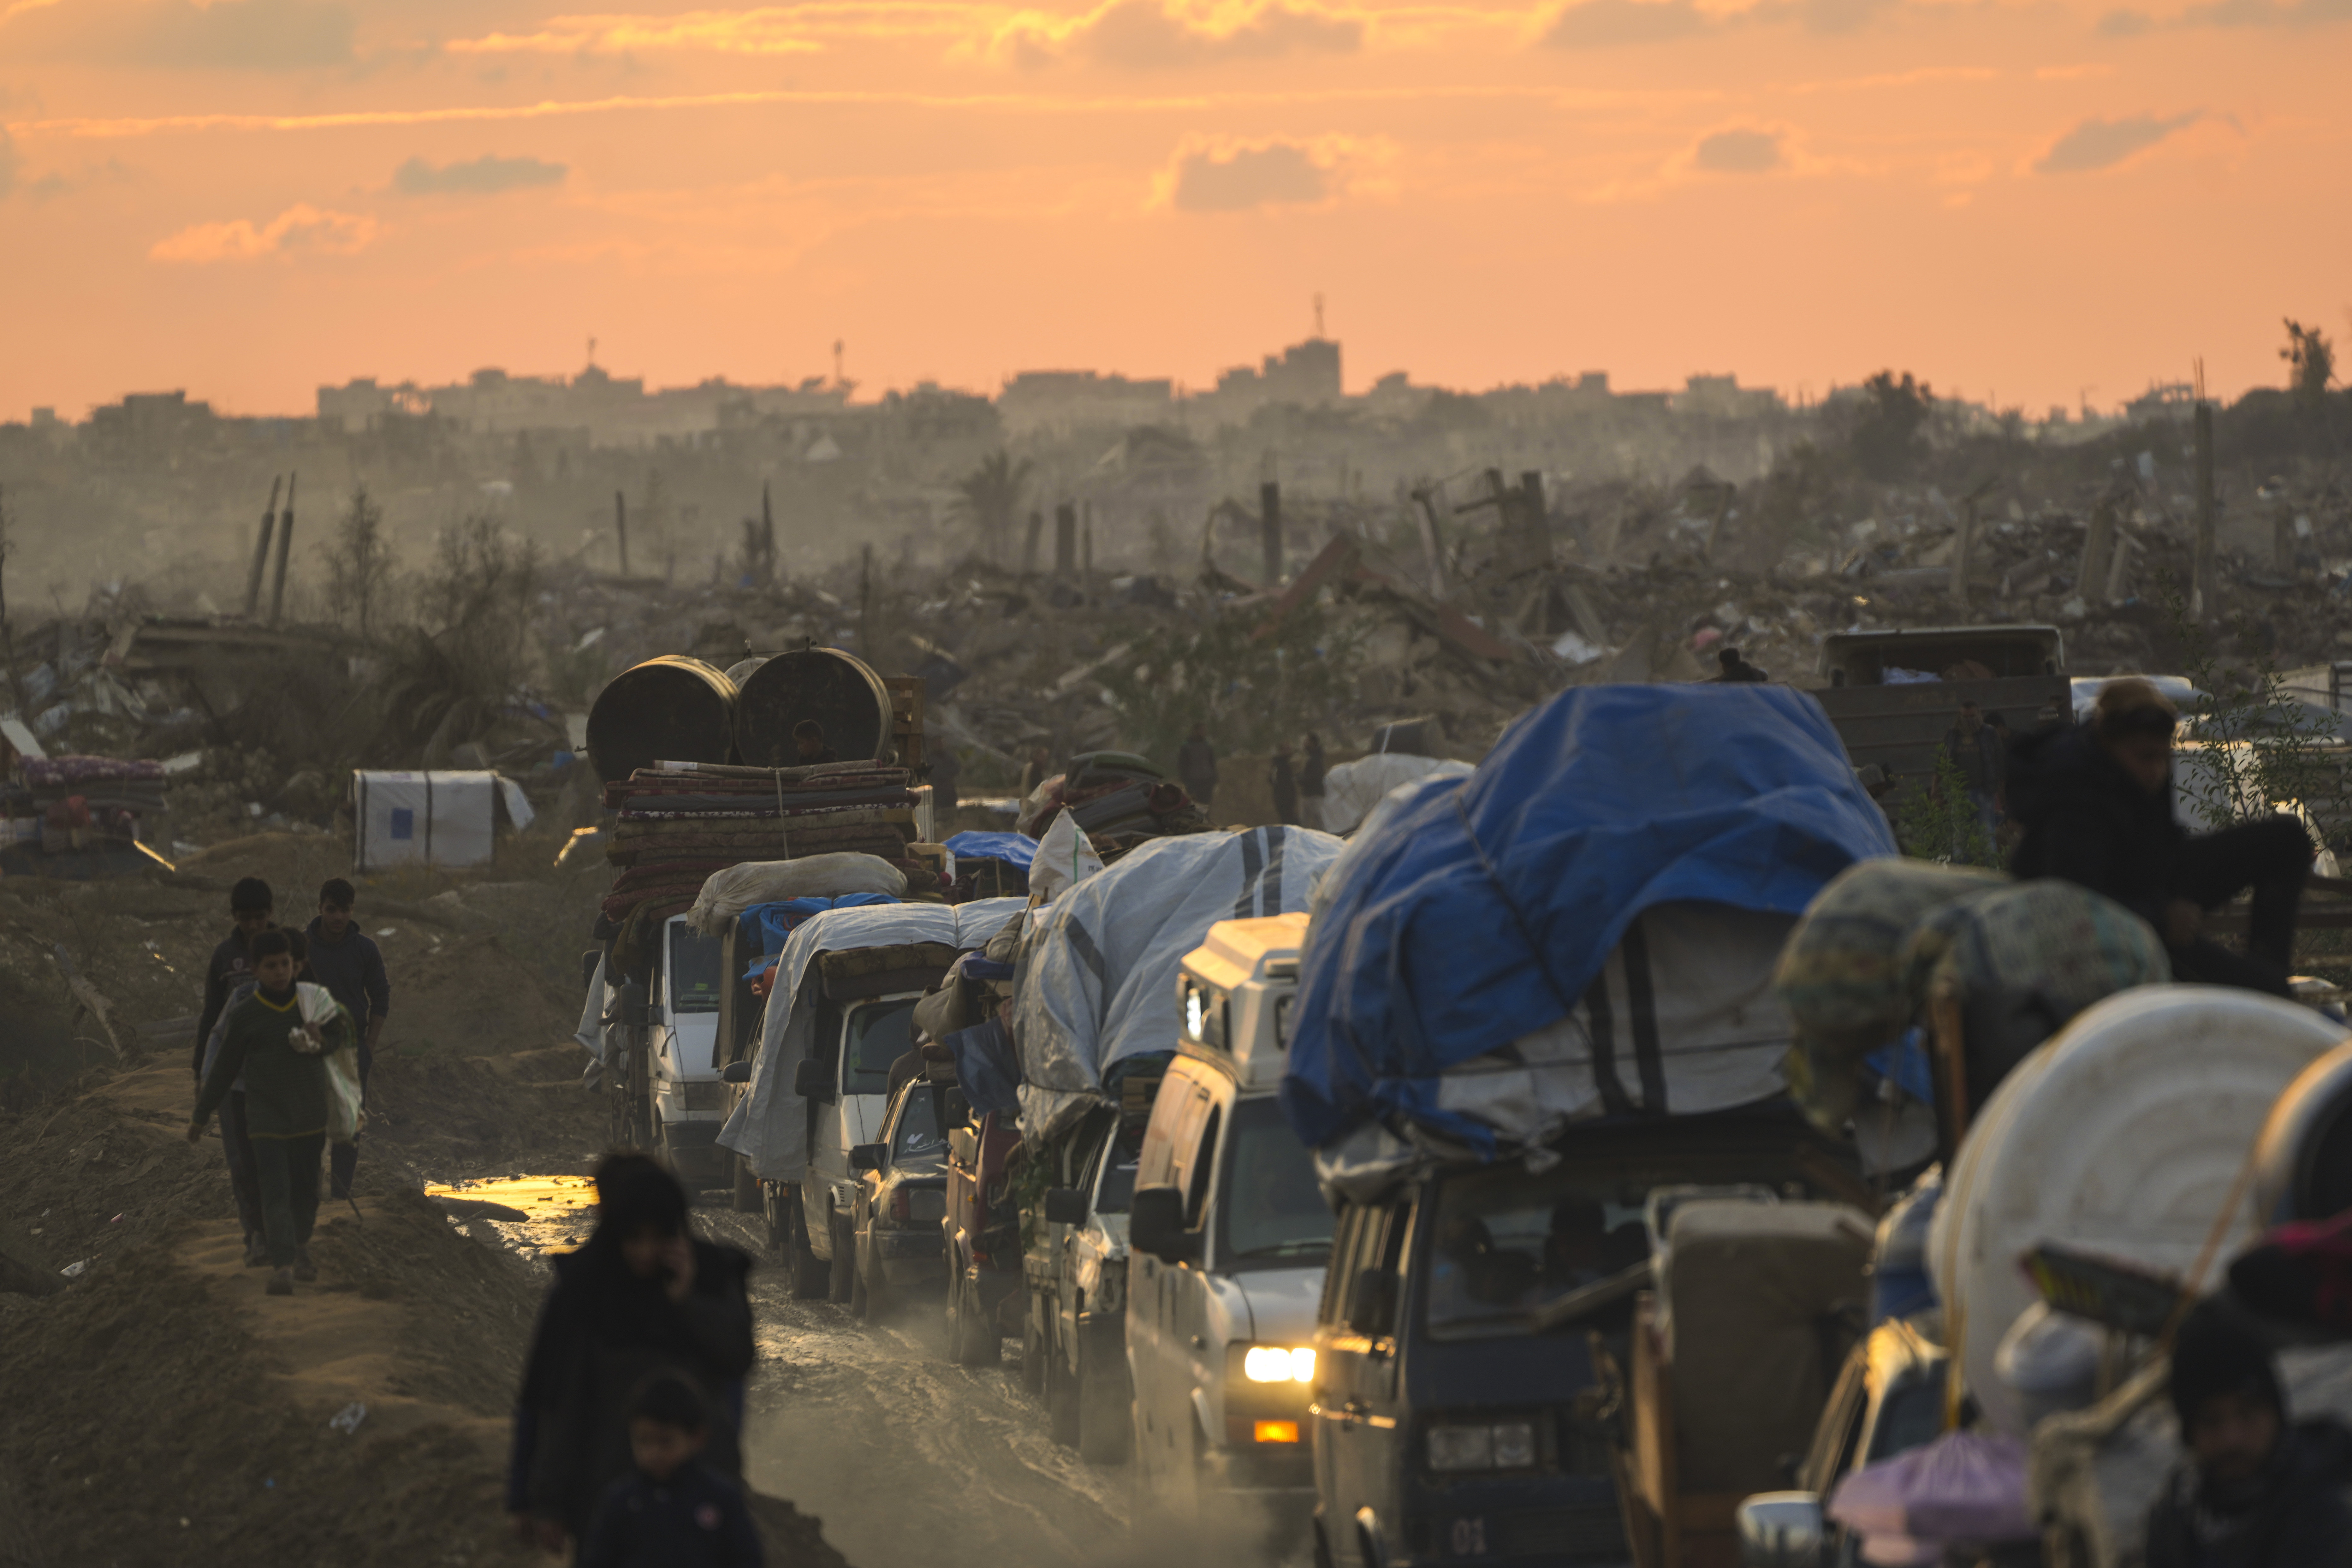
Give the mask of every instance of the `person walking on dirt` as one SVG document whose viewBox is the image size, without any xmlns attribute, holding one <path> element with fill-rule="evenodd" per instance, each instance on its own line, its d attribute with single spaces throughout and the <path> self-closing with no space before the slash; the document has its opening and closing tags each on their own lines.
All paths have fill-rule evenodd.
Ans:
<svg viewBox="0 0 2352 1568">
<path fill-rule="evenodd" d="M 584 1542 L 597 1500 L 629 1468 L 631 1393 L 657 1370 L 680 1373 L 718 1392 L 705 1461 L 720 1473 L 740 1481 L 742 1380 L 755 1359 L 745 1279 L 751 1262 L 742 1251 L 694 1237 L 688 1226 L 688 1195 L 674 1175 L 646 1154 L 625 1152 L 608 1155 L 595 1173 L 599 1216 L 596 1229 L 580 1250 L 553 1258 L 554 1279 L 539 1316 L 515 1412 L 506 1502 L 520 1531 L 553 1551 L 567 1538 Z"/>
<path fill-rule="evenodd" d="M 1212 805 L 1218 780 L 1216 754 L 1208 738 L 1205 722 L 1196 722 L 1177 753 L 1176 767 L 1179 780 L 1192 799 L 1204 807 Z"/>
<path fill-rule="evenodd" d="M 202 1138 L 205 1125 L 241 1077 L 246 1084 L 246 1115 L 260 1201 L 261 1227 L 274 1272 L 267 1287 L 269 1295 L 291 1295 L 295 1281 L 317 1279 L 308 1247 L 318 1209 L 320 1169 L 330 1114 L 324 1054 L 352 1046 L 354 1031 L 340 1008 L 322 1025 L 306 1021 L 296 981 L 298 964 L 289 933 L 273 930 L 257 933 L 249 947 L 256 984 L 254 992 L 226 1010 L 226 1027 L 217 1057 L 207 1072 L 187 1134 L 192 1144 Z"/>
<path fill-rule="evenodd" d="M 711 1424 L 707 1400 L 690 1380 L 673 1373 L 656 1373 L 646 1379 L 632 1396 L 627 1408 L 632 1469 L 604 1491 L 578 1555 L 580 1568 L 762 1568 L 763 1552 L 741 1488 L 701 1462 Z"/>
<path fill-rule="evenodd" d="M 2235 986 L 2286 996 L 2297 908 L 2314 853 L 2308 837 L 2296 819 L 2274 815 L 2192 837 L 2173 815 L 2170 772 L 2176 710 L 2151 682 L 2127 678 L 2105 685 L 2088 725 L 2037 731 L 2018 741 L 2006 766 L 2009 813 L 2024 829 L 2011 863 L 2020 879 L 2057 878 L 2071 880 L 2127 906 L 2155 928 L 2168 950 L 2175 980 Z M 2202 912 L 2252 889 L 2247 953 L 2235 953 L 2204 933 Z"/>
<path fill-rule="evenodd" d="M 357 894 L 351 881 L 338 877 L 321 885 L 317 913 L 305 930 L 310 974 L 347 1010 L 358 1028 L 356 1069 L 364 1100 L 374 1048 L 389 1014 L 390 988 L 381 952 L 374 941 L 358 930 L 352 917 Z M 330 1151 L 332 1197 L 349 1199 L 358 1151 L 356 1142 L 334 1144 Z"/>
<path fill-rule="evenodd" d="M 238 985 L 251 984 L 252 971 L 250 942 L 262 932 L 274 929 L 274 896 L 267 881 L 250 877 L 236 881 L 230 893 L 231 933 L 216 946 L 207 963 L 204 1001 L 194 1042 L 192 1068 L 201 1091 L 215 1029 Z M 258 1267 L 266 1258 L 252 1152 L 247 1131 L 244 1089 L 240 1083 L 221 1108 L 222 1141 L 235 1202 L 246 1240 L 246 1263 Z"/>
</svg>

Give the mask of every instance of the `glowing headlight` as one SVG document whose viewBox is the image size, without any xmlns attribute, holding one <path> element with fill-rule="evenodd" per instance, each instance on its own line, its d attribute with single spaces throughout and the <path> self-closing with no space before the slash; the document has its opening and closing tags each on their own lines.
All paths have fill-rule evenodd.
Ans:
<svg viewBox="0 0 2352 1568">
<path fill-rule="evenodd" d="M 1268 1384 L 1286 1382 L 1311 1383 L 1314 1377 L 1316 1354 L 1312 1348 L 1291 1349 L 1273 1346 L 1255 1346 L 1246 1352 L 1244 1365 L 1244 1375 L 1254 1383 Z"/>
</svg>

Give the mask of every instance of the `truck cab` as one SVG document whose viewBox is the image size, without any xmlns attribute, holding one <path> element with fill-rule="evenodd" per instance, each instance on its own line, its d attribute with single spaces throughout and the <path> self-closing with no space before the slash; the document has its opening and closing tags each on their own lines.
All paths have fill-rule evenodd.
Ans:
<svg viewBox="0 0 2352 1568">
<path fill-rule="evenodd" d="M 698 933 L 681 914 L 667 921 L 644 988 L 607 984 L 605 1015 L 622 1024 L 627 1058 L 610 1077 L 614 1135 L 623 1146 L 642 1145 L 660 1153 L 689 1188 L 722 1184 L 730 1173 L 725 1152 L 714 1143 L 730 1109 L 719 1037 L 719 1011 L 723 982 L 720 942 Z"/>
<path fill-rule="evenodd" d="M 1289 1129 L 1276 1102 L 1306 915 L 1219 921 L 1181 967 L 1177 993 L 1181 1038 L 1145 1129 L 1129 1217 L 1130 1259 L 1126 1325 L 1139 1532 L 1201 1529 L 1204 1521 L 1244 1521 L 1286 1536 L 1303 1531 L 1313 1502 L 1311 1388 L 1315 1380 L 1314 1320 L 1332 1238 L 1332 1215 L 1318 1183 L 1311 1153 Z"/>
<path fill-rule="evenodd" d="M 1856 1196 L 1864 1191 L 1846 1157 L 1785 1107 L 1580 1127 L 1539 1172 L 1522 1160 L 1423 1169 L 1375 1195 L 1343 1200 L 1315 1331 L 1316 1529 L 1320 1560 L 1354 1568 L 1420 1564 L 1548 1564 L 1655 1563 L 1630 1544 L 1614 1452 L 1622 1441 L 1616 1417 L 1664 1205 L 1654 1199 L 1730 1190 L 1766 1197 Z"/>
<path fill-rule="evenodd" d="M 795 1293 L 814 1295 L 820 1281 L 830 1299 L 847 1303 L 855 1285 L 856 1205 L 864 1174 L 852 1162 L 852 1150 L 880 1141 L 888 1107 L 887 1091 L 890 1065 L 911 1048 L 911 1013 L 923 994 L 919 989 L 844 1001 L 826 996 L 817 1015 L 813 1054 L 798 1065 L 794 1086 L 808 1104 L 808 1173 L 798 1185 L 799 1218 L 792 1258 Z"/>
</svg>

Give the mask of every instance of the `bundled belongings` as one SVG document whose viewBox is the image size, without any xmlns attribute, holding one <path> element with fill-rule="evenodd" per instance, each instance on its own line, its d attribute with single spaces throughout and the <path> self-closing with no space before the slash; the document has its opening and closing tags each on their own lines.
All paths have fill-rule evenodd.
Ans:
<svg viewBox="0 0 2352 1568">
<path fill-rule="evenodd" d="M 639 770 L 627 780 L 606 784 L 604 801 L 620 816 L 605 854 L 616 866 L 696 856 L 772 860 L 825 851 L 859 852 L 912 865 L 906 846 L 920 837 L 918 807 L 924 802 L 907 770 L 855 763 L 769 771 L 677 766 Z"/>
<path fill-rule="evenodd" d="M 141 818 L 160 815 L 165 808 L 165 775 L 161 763 L 77 755 L 53 758 L 25 756 L 18 764 L 27 798 L 22 805 L 23 817 L 35 830 L 16 837 L 37 837 L 44 850 L 53 852 L 90 847 L 110 841 L 127 844 L 141 837 Z"/>
<path fill-rule="evenodd" d="M 1305 950 L 1281 1103 L 1295 1131 L 1324 1153 L 1326 1182 L 1351 1162 L 1379 1166 L 1434 1138 L 1483 1158 L 1503 1146 L 1549 1142 L 1565 1122 L 1589 1116 L 1717 1110 L 1778 1095 L 1790 1030 L 1767 985 L 1780 936 L 1824 885 L 1853 862 L 1895 853 L 1886 821 L 1861 789 L 1826 719 L 1804 694 L 1768 685 L 1572 688 L 1519 721 L 1474 773 L 1411 784 L 1384 799 L 1325 880 Z M 1334 1147 L 1357 1133 L 1365 1141 L 1349 1152 Z"/>
<path fill-rule="evenodd" d="M 1112 1088 L 1116 1066 L 1129 1058 L 1171 1049 L 1181 1029 L 1176 984 L 1182 962 L 1218 921 L 1305 911 L 1318 878 L 1339 857 L 1340 840 L 1313 830 L 1276 826 L 1233 834 L 1202 833 L 1143 843 L 1108 868 L 1083 877 L 1034 913 L 1020 948 L 1011 1025 L 1024 1079 L 1020 1090 L 1022 1133 L 1032 1144 L 1049 1141 Z"/>
<path fill-rule="evenodd" d="M 1454 760 L 1422 756 L 1405 752 L 1377 752 L 1354 761 L 1335 764 L 1327 770 L 1323 827 L 1328 831 L 1343 835 L 1359 826 L 1381 799 L 1402 785 L 1430 776 L 1456 777 L 1470 773 L 1471 764 Z"/>
<path fill-rule="evenodd" d="M 1148 760 L 1131 753 L 1097 751 L 1072 758 L 1061 778 L 1044 784 L 1037 810 L 1024 813 L 1019 830 L 1034 838 L 1042 838 L 1060 814 L 1066 813 L 1108 858 L 1146 838 L 1204 830 L 1208 818 L 1181 785 L 1169 780 Z"/>
<path fill-rule="evenodd" d="M 899 985 L 911 971 L 904 961 L 920 956 L 929 969 L 914 987 L 927 984 L 959 952 L 980 948 L 1022 913 L 1022 901 L 1008 898 L 961 905 L 908 904 L 839 909 L 810 918 L 792 932 L 777 964 L 746 1091 L 738 1100 L 717 1140 L 720 1146 L 741 1155 L 759 1177 L 790 1184 L 802 1181 L 810 1159 L 808 1103 L 795 1089 L 796 1075 L 817 1038 L 821 1012 L 830 994 L 870 994 Z"/>
<path fill-rule="evenodd" d="M 955 858 L 955 889 L 952 901 L 962 902 L 977 897 L 1024 896 L 1029 891 L 1028 871 L 1038 847 L 1037 841 L 1021 833 L 968 831 L 957 833 L 945 841 L 944 847 Z"/>
</svg>

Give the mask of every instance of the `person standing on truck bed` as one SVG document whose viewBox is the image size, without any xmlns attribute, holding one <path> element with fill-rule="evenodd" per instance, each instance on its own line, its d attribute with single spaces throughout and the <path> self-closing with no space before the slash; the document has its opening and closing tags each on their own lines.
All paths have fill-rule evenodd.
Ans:
<svg viewBox="0 0 2352 1568">
<path fill-rule="evenodd" d="M 644 1380 L 661 1370 L 681 1373 L 717 1394 L 704 1462 L 740 1483 L 742 1381 L 754 1361 L 751 1316 L 745 1283 L 751 1260 L 738 1249 L 693 1237 L 688 1227 L 687 1194 L 675 1176 L 646 1154 L 624 1151 L 608 1155 L 595 1172 L 599 1221 L 586 1246 L 551 1259 L 555 1278 L 540 1312 L 515 1412 L 506 1503 L 519 1532 L 553 1552 L 568 1538 L 584 1542 L 598 1498 L 630 1468 L 629 1400 Z"/>
<path fill-rule="evenodd" d="M 1712 679 L 1720 683 L 1769 683 L 1769 672 L 1747 661 L 1736 647 L 1725 647 L 1718 653 L 1719 674 Z"/>
<path fill-rule="evenodd" d="M 2186 1454 L 2149 1510 L 2145 1559 L 2148 1568 L 2344 1568 L 2352 1563 L 2352 1513 L 2344 1489 L 2352 1483 L 2352 1431 L 2330 1417 L 2287 1424 L 2284 1394 L 2269 1348 L 2252 1329 L 2231 1321 L 2210 1301 L 2189 1313 L 2172 1353 L 2169 1390 Z"/>
<path fill-rule="evenodd" d="M 1195 722 L 1177 755 L 1176 765 L 1179 780 L 1192 799 L 1205 807 L 1212 805 L 1218 780 L 1216 754 L 1208 738 L 1206 722 Z"/>
<path fill-rule="evenodd" d="M 266 880 L 247 876 L 235 883 L 230 895 L 231 933 L 217 945 L 207 963 L 205 997 L 194 1041 L 192 1068 L 199 1092 L 203 1087 L 208 1043 L 236 987 L 252 980 L 251 942 L 263 932 L 274 929 L 274 896 Z M 257 1267 L 266 1261 L 258 1194 L 250 1143 L 247 1131 L 245 1094 L 240 1085 L 220 1107 L 224 1154 L 230 1174 L 233 1194 L 246 1240 L 246 1263 Z"/>
<path fill-rule="evenodd" d="M 291 1295 L 295 1281 L 318 1278 L 308 1247 L 318 1209 L 320 1168 L 330 1115 L 324 1055 L 353 1044 L 353 1026 L 341 1010 L 322 1026 L 306 1021 L 295 984 L 299 964 L 291 933 L 274 930 L 258 933 L 250 943 L 255 989 L 225 1011 L 226 1028 L 218 1055 L 206 1074 L 186 1136 L 197 1142 L 213 1113 L 229 1098 L 231 1083 L 246 1081 L 246 1110 L 269 1264 L 276 1269 L 266 1289 L 270 1295 Z"/>
<path fill-rule="evenodd" d="M 356 1063 L 362 1098 L 367 1089 L 373 1049 L 388 1016 L 390 994 L 386 969 L 376 942 L 357 929 L 352 916 L 357 895 L 352 882 L 339 878 L 325 882 L 320 889 L 318 915 L 306 927 L 309 963 L 313 977 L 343 1005 L 360 1029 Z M 358 1151 L 356 1142 L 334 1144 L 330 1151 L 332 1197 L 349 1199 Z"/>
<path fill-rule="evenodd" d="M 2150 682 L 2126 678 L 2104 687 L 2087 726 L 2042 729 L 2020 740 L 2008 761 L 2009 812 L 2025 829 L 2011 862 L 2017 877 L 2068 879 L 2126 905 L 2152 924 L 2165 943 L 2176 979 L 2287 994 L 2297 904 L 2314 855 L 2308 837 L 2295 819 L 2274 815 L 2202 836 L 2189 836 L 2172 813 L 2170 769 L 2177 710 Z M 2203 913 L 2250 889 L 2252 895 L 2247 953 L 2234 953 L 2203 933 Z"/>
</svg>

